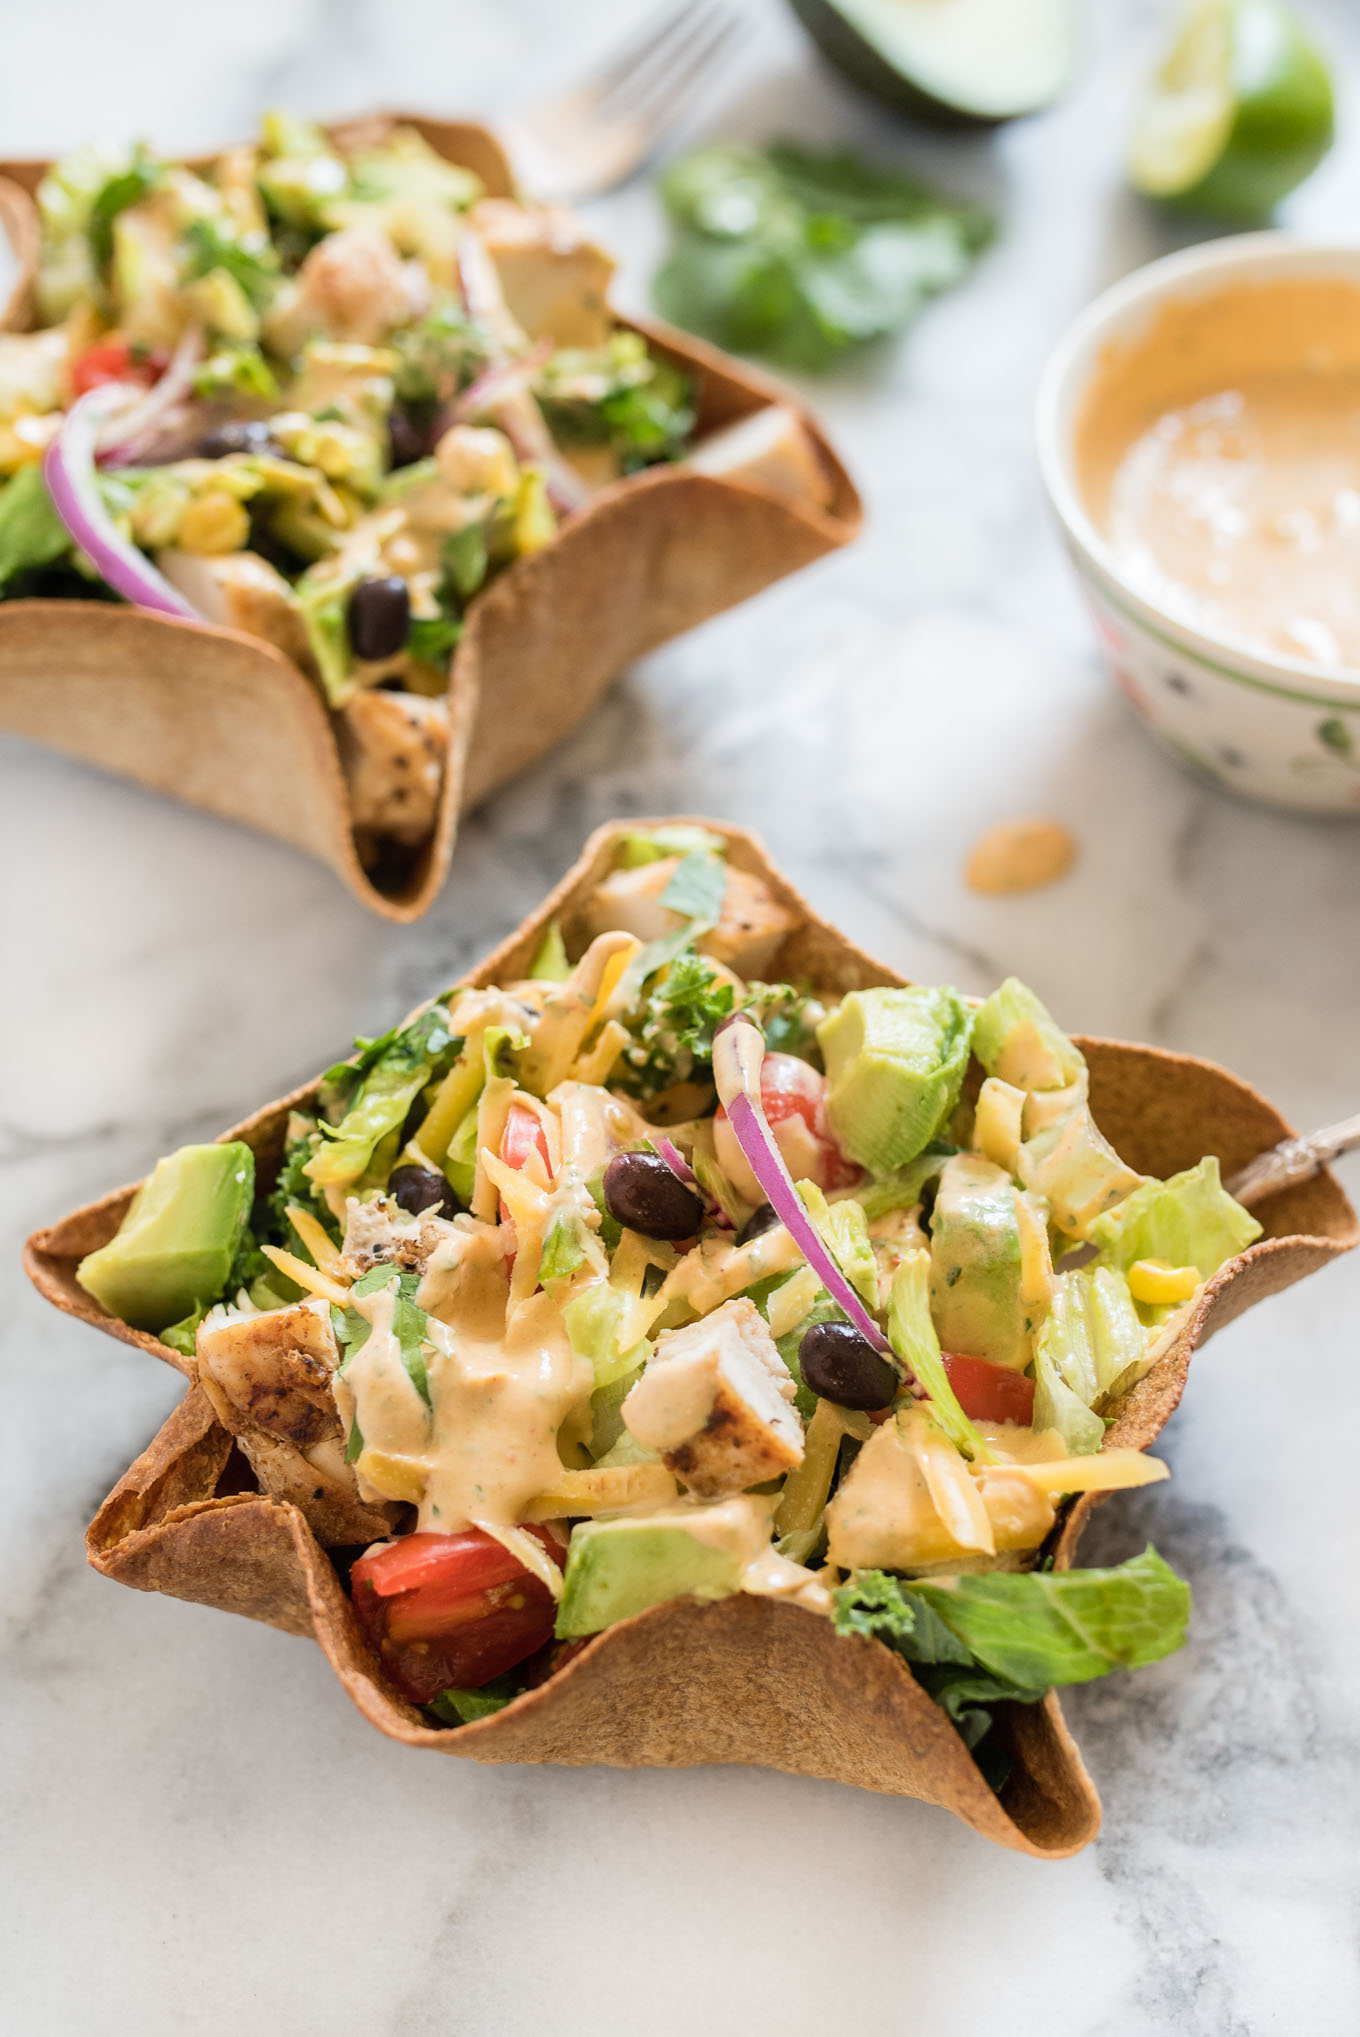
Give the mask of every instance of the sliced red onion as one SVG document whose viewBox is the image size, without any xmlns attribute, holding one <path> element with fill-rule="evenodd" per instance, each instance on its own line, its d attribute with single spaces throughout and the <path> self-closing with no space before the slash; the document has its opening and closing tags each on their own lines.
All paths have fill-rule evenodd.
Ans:
<svg viewBox="0 0 1360 2037">
<path fill-rule="evenodd" d="M 517 388 L 502 397 L 491 409 L 492 419 L 505 434 L 522 464 L 533 464 L 542 470 L 549 501 L 560 514 L 569 515 L 583 506 L 589 497 L 589 489 L 557 450 L 532 392 L 525 388 Z"/>
<path fill-rule="evenodd" d="M 148 391 L 141 392 L 133 406 L 108 421 L 97 449 L 98 464 L 108 467 L 134 464 L 144 458 L 156 435 L 173 420 L 192 390 L 194 373 L 204 354 L 204 339 L 201 327 L 189 326 L 182 335 L 163 374 Z"/>
<path fill-rule="evenodd" d="M 484 327 L 488 334 L 504 346 L 520 334 L 506 306 L 497 270 L 480 236 L 468 227 L 460 235 L 457 248 L 457 275 L 464 306 L 470 318 Z"/>
<path fill-rule="evenodd" d="M 68 413 L 43 459 L 43 480 L 54 509 L 75 544 L 87 555 L 107 584 L 128 601 L 150 611 L 196 621 L 203 619 L 137 548 L 119 532 L 100 498 L 95 467 L 95 447 L 99 423 L 123 401 L 124 391 L 116 385 L 103 385 L 79 399 Z"/>
<path fill-rule="evenodd" d="M 745 1159 L 775 1213 L 835 1301 L 866 1340 L 893 1360 L 910 1391 L 920 1399 L 929 1398 L 845 1277 L 807 1213 L 776 1142 L 760 1101 L 760 1076 L 766 1042 L 757 1025 L 744 1014 L 737 1014 L 720 1028 L 715 1039 L 713 1065 L 718 1093 Z"/>
<path fill-rule="evenodd" d="M 552 341 L 543 341 L 528 354 L 494 360 L 449 404 L 435 426 L 432 436 L 436 439 L 449 427 L 490 412 L 499 400 L 526 384 L 552 354 Z"/>
<path fill-rule="evenodd" d="M 655 1135 L 652 1142 L 658 1154 L 681 1182 L 688 1188 L 702 1194 L 697 1177 L 676 1146 L 667 1138 L 661 1135 Z"/>
</svg>

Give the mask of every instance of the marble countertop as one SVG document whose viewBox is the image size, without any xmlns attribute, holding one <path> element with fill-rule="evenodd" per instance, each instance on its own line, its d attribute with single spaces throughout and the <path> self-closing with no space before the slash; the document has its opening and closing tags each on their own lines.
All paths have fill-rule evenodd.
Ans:
<svg viewBox="0 0 1360 2037">
<path fill-rule="evenodd" d="M 398 931 L 365 916 L 329 874 L 281 847 L 14 743 L 0 751 L 0 1215 L 4 1228 L 5 1578 L 0 2023 L 57 2037 L 203 2037 L 258 2026 L 300 2037 L 531 2037 L 776 2028 L 958 2037 L 1001 2021 L 1010 2037 L 1342 2037 L 1356 2028 L 1360 1615 L 1351 1479 L 1318 1474 L 1360 1416 L 1360 1261 L 1346 1262 L 1237 1323 L 1196 1360 L 1185 1404 L 1163 1440 L 1174 1483 L 1105 1509 L 1084 1548 L 1112 1561 L 1151 1537 L 1194 1584 L 1197 1614 L 1187 1650 L 1151 1671 L 1072 1694 L 1066 1707 L 1107 1807 L 1102 1839 L 1061 1866 L 1005 1855 L 926 1806 L 753 1771 L 634 1772 L 492 1769 L 420 1758 L 379 1739 L 347 1704 L 315 1648 L 205 1610 L 112 1588 L 84 1567 L 81 1533 L 91 1510 L 179 1396 L 177 1375 L 43 1307 L 15 1266 L 24 1232 L 282 1091 L 458 973 L 532 906 L 598 821 L 619 812 L 707 811 L 753 824 L 819 907 L 900 970 L 977 990 L 1016 970 L 1073 1026 L 1213 1055 L 1263 1087 L 1296 1122 L 1320 1123 L 1360 1103 L 1359 829 L 1253 811 L 1193 782 L 1152 744 L 1109 687 L 1038 493 L 1029 416 L 1040 363 L 1064 324 L 1098 288 L 1176 240 L 1121 190 L 1117 150 L 1169 8 L 1156 0 L 1089 6 L 1082 84 L 1052 115 L 987 138 L 921 136 L 874 115 L 814 63 L 783 8 L 768 0 L 704 121 L 712 132 L 847 140 L 896 156 L 999 208 L 1003 231 L 972 283 L 932 309 L 908 341 L 820 386 L 814 397 L 864 489 L 871 523 L 861 544 L 644 662 L 572 743 L 468 822 L 446 892 L 420 927 Z M 5 153 L 50 151 L 101 130 L 196 145 L 239 134 L 271 102 L 334 114 L 381 102 L 494 112 L 551 85 L 645 10 L 645 0 L 596 0 L 568 11 L 548 0 L 243 0 L 211 14 L 166 0 L 56 0 L 9 15 L 0 111 Z M 966 848 L 994 820 L 1039 811 L 1068 822 L 1082 855 L 1064 884 L 1014 901 L 982 900 L 961 885 Z M 642 186 L 591 209 L 624 258 L 622 299 L 640 304 L 661 230 Z M 1352 131 L 1288 213 L 1304 229 L 1352 233 L 1360 146 Z M 1352 81 L 1360 80 L 1360 25 L 1348 0 L 1301 0 Z"/>
</svg>

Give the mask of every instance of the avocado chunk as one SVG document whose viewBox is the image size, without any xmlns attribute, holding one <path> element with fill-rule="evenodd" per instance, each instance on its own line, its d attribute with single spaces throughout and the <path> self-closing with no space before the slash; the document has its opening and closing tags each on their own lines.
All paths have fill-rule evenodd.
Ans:
<svg viewBox="0 0 1360 2037">
<path fill-rule="evenodd" d="M 1032 1356 L 1032 1332 L 1038 1310 L 1027 1308 L 1022 1298 L 1025 1268 L 1018 1195 L 1011 1178 L 995 1164 L 971 1153 L 951 1157 L 942 1172 L 932 1217 L 930 1307 L 942 1349 L 1023 1370 Z"/>
<path fill-rule="evenodd" d="M 981 1005 L 974 1023 L 972 1048 L 986 1073 L 1028 1093 L 1065 1089 L 1080 1081 L 1085 1072 L 1085 1060 L 1077 1047 L 1059 1028 L 1041 1001 L 1018 978 L 1010 977 Z"/>
<path fill-rule="evenodd" d="M 1058 97 L 1070 81 L 1076 57 L 1076 21 L 1072 0 L 790 0 L 791 8 L 831 64 L 853 84 L 888 105 L 943 125 L 989 125 L 1038 110 Z"/>
<path fill-rule="evenodd" d="M 853 1160 L 879 1174 L 903 1167 L 921 1153 L 944 1124 L 956 1104 L 968 1060 L 971 1019 L 956 992 L 949 988 L 885 987 L 851 993 L 816 1029 L 828 1076 L 827 1114 L 840 1144 Z"/>
<path fill-rule="evenodd" d="M 117 1235 L 107 1244 L 82 1259 L 75 1278 L 105 1310 L 136 1328 L 156 1333 L 217 1299 L 224 1290 L 253 1201 L 255 1168 L 252 1149 L 240 1142 L 185 1147 L 160 1160 L 134 1197 Z"/>
<path fill-rule="evenodd" d="M 667 1600 L 689 1595 L 713 1600 L 736 1592 L 750 1551 L 700 1539 L 683 1516 L 673 1512 L 641 1518 L 624 1518 L 579 1524 L 572 1534 L 555 1632 L 560 1639 L 592 1634 Z"/>
</svg>

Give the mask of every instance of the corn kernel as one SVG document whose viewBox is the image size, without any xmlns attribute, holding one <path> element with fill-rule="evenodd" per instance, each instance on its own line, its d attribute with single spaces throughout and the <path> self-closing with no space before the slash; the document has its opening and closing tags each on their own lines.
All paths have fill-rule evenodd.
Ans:
<svg viewBox="0 0 1360 2037">
<path fill-rule="evenodd" d="M 210 490 L 190 500 L 181 514 L 176 540 L 183 549 L 202 554 L 223 554 L 245 548 L 249 534 L 249 518 L 243 506 L 225 491 Z"/>
<path fill-rule="evenodd" d="M 1189 1300 L 1201 1283 L 1201 1276 L 1195 1266 L 1173 1267 L 1164 1261 L 1149 1259 L 1135 1262 L 1129 1269 L 1127 1277 L 1131 1294 L 1136 1301 L 1152 1305 L 1174 1304 Z"/>
</svg>

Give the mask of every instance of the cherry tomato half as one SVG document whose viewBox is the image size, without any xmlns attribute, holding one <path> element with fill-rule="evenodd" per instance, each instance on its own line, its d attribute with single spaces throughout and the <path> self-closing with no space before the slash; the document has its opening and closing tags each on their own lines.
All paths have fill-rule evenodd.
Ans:
<svg viewBox="0 0 1360 2037">
<path fill-rule="evenodd" d="M 964 1413 L 971 1418 L 1031 1425 L 1036 1384 L 1018 1371 L 972 1356 L 944 1352 L 943 1359 L 946 1372 Z"/>
<path fill-rule="evenodd" d="M 861 1178 L 861 1170 L 844 1157 L 825 1118 L 826 1078 L 796 1056 L 773 1052 L 766 1054 L 761 1068 L 761 1104 L 776 1144 L 794 1180 L 810 1179 L 826 1191 L 851 1185 Z M 720 1106 L 713 1121 L 717 1158 L 725 1174 L 749 1200 L 764 1199 L 731 1129 L 726 1110 Z"/>
<path fill-rule="evenodd" d="M 102 384 L 128 382 L 148 387 L 157 381 L 167 365 L 167 357 L 160 351 L 134 345 L 121 338 L 110 338 L 94 344 L 77 358 L 70 370 L 75 394 L 83 395 Z"/>
<path fill-rule="evenodd" d="M 526 1659 L 552 1638 L 556 1604 L 546 1585 L 491 1536 L 476 1528 L 452 1535 L 420 1532 L 378 1547 L 357 1560 L 351 1572 L 351 1598 L 362 1629 L 381 1656 L 394 1685 L 415 1703 L 427 1703 L 445 1688 L 478 1688 Z M 565 1550 L 545 1528 L 527 1528 L 558 1563 Z"/>
</svg>

